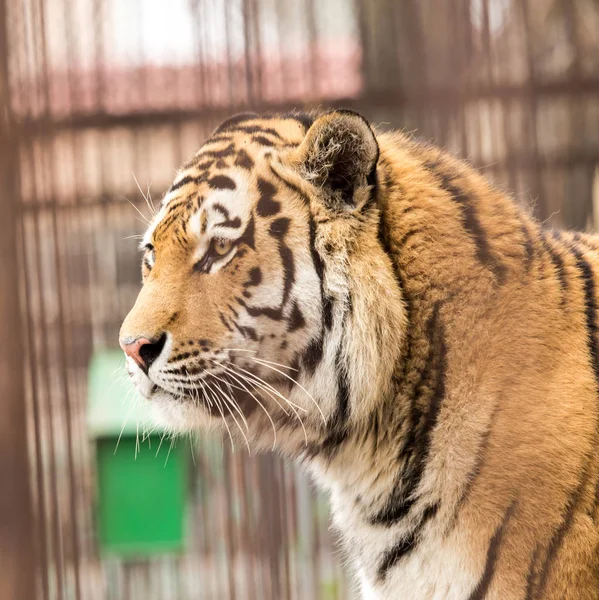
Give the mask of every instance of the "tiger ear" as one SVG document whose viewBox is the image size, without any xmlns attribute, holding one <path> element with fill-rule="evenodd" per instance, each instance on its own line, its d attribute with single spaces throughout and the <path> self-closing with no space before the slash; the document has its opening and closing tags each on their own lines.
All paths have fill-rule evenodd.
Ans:
<svg viewBox="0 0 599 600">
<path fill-rule="evenodd" d="M 370 186 L 374 186 L 379 149 L 375 135 L 368 121 L 360 115 L 350 110 L 335 110 L 324 114 L 315 120 L 299 147 L 295 150 L 292 161 L 304 178 L 323 191 L 325 204 L 328 208 L 340 210 L 360 207 L 369 195 Z"/>
</svg>

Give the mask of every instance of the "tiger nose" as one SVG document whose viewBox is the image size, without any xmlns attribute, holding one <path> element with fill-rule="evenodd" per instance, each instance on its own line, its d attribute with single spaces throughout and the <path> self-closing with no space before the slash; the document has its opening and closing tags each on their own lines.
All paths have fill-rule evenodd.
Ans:
<svg viewBox="0 0 599 600">
<path fill-rule="evenodd" d="M 161 353 L 166 341 L 166 334 L 163 334 L 158 338 L 151 340 L 145 337 L 133 338 L 121 338 L 119 341 L 121 347 L 127 356 L 131 357 L 146 374 L 149 368 L 154 361 L 158 358 Z"/>
</svg>

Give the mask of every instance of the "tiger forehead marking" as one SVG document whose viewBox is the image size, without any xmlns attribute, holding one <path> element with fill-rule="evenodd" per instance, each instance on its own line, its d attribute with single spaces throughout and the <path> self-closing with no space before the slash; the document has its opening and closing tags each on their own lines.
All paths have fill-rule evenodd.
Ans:
<svg viewBox="0 0 599 600">
<path fill-rule="evenodd" d="M 298 114 L 281 117 L 237 116 L 222 124 L 179 172 L 144 240 L 143 288 L 120 333 L 133 381 L 164 423 L 175 431 L 217 427 L 234 443 L 253 449 L 276 449 L 303 462 L 330 492 L 333 518 L 361 580 L 364 598 L 595 600 L 599 586 L 599 284 L 599 240 L 589 235 L 545 230 L 507 196 L 497 190 L 469 166 L 439 150 L 398 133 L 377 133 L 366 120 L 350 111 L 331 111 L 314 119 Z"/>
</svg>

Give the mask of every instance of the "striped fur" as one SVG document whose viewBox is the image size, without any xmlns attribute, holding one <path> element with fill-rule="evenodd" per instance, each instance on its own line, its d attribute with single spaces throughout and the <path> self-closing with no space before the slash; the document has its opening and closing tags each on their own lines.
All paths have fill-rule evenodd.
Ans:
<svg viewBox="0 0 599 600">
<path fill-rule="evenodd" d="M 165 423 L 177 431 L 213 426 L 254 450 L 273 448 L 304 463 L 331 496 L 333 519 L 361 582 L 364 598 L 489 599 L 593 599 L 599 597 L 599 304 L 599 237 L 547 230 L 465 163 L 399 133 L 376 133 L 364 119 L 348 111 L 334 111 L 312 119 L 305 115 L 270 116 L 240 115 L 221 125 L 178 175 L 145 237 L 142 290 L 121 331 L 121 338 L 167 339 L 159 356 L 145 372 L 129 363 L 131 377 Z"/>
</svg>

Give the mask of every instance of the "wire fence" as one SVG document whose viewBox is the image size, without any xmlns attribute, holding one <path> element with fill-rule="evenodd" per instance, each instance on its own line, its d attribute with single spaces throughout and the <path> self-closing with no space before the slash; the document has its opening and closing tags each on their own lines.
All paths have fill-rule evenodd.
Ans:
<svg viewBox="0 0 599 600">
<path fill-rule="evenodd" d="M 20 341 L 24 345 L 28 459 L 34 516 L 37 597 L 45 599 L 227 598 L 272 599 L 351 598 L 354 586 L 328 528 L 327 500 L 317 495 L 301 472 L 274 456 L 252 457 L 204 437 L 195 444 L 186 551 L 182 553 L 135 560 L 104 556 L 99 552 L 94 509 L 97 499 L 94 451 L 87 430 L 88 367 L 98 349 L 115 347 L 119 325 L 140 287 L 135 235 L 144 230 L 143 220 L 130 204 L 145 212 L 145 192 L 158 199 L 173 179 L 175 169 L 193 153 L 221 120 L 240 110 L 277 111 L 344 106 L 358 110 L 383 128 L 401 127 L 464 155 L 523 203 L 531 203 L 537 216 L 560 226 L 594 227 L 599 197 L 599 4 L 594 0 L 324 0 L 128 0 L 4 0 L 0 2 L 5 37 L 0 49 L 0 104 L 4 109 L 1 151 L 13 158 L 1 181 L 3 207 L 12 206 L 18 252 L 17 288 L 21 299 Z"/>
</svg>

